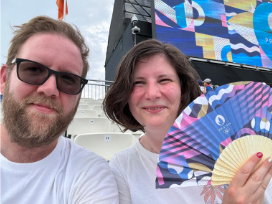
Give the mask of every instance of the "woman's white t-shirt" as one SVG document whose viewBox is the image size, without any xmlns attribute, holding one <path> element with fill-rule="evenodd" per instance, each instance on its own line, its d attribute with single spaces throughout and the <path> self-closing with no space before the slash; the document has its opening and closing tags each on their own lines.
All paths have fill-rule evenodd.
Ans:
<svg viewBox="0 0 272 204">
<path fill-rule="evenodd" d="M 112 170 L 118 186 L 120 204 L 131 204 L 129 203 L 138 204 L 182 204 L 221 204 L 224 191 L 227 187 L 227 185 L 219 186 L 205 186 L 185 187 L 165 189 L 156 189 L 155 186 L 157 162 L 160 154 L 153 153 L 145 149 L 138 140 L 133 146 L 118 153 L 111 159 L 110 166 Z M 272 182 L 270 182 L 270 186 L 266 191 L 266 197 L 264 203 L 268 203 L 272 204 Z"/>
</svg>

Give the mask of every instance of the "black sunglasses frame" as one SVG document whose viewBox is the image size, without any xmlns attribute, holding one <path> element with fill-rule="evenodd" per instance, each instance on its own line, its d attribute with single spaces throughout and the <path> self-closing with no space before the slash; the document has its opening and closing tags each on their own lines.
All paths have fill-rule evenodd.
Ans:
<svg viewBox="0 0 272 204">
<path fill-rule="evenodd" d="M 16 57 L 15 62 L 17 65 L 17 77 L 22 81 L 28 84 L 35 85 L 41 85 L 45 83 L 51 75 L 52 74 L 53 74 L 57 77 L 56 78 L 57 89 L 62 92 L 71 95 L 77 95 L 81 92 L 84 87 L 88 82 L 88 80 L 77 75 L 72 73 L 66 72 L 61 72 L 55 71 L 44 65 L 38 62 L 29 60 L 27 59 L 17 58 Z M 48 75 L 42 83 L 36 84 L 30 83 L 25 81 L 20 78 L 19 73 L 19 67 L 21 62 L 23 62 L 26 61 L 38 64 L 43 67 L 47 69 L 48 71 Z M 78 92 L 73 94 L 69 93 L 66 92 L 60 89 L 58 83 L 58 76 L 61 74 L 67 74 L 75 76 L 79 78 L 80 78 L 81 86 Z"/>
</svg>

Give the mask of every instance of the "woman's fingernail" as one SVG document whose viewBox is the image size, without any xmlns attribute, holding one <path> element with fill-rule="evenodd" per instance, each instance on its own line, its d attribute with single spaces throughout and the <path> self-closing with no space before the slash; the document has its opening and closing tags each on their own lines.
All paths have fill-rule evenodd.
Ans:
<svg viewBox="0 0 272 204">
<path fill-rule="evenodd" d="M 258 152 L 257 155 L 258 158 L 262 158 L 263 154 L 260 152 Z"/>
<path fill-rule="evenodd" d="M 272 163 L 272 157 L 270 157 L 268 161 L 271 163 Z"/>
</svg>

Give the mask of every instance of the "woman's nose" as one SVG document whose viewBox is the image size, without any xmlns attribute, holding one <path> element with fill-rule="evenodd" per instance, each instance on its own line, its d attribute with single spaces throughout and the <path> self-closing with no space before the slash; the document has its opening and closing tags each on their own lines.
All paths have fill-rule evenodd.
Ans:
<svg viewBox="0 0 272 204">
<path fill-rule="evenodd" d="M 161 94 L 159 85 L 154 83 L 151 83 L 147 85 L 146 92 L 145 94 L 147 99 L 152 100 L 154 100 L 161 97 Z"/>
</svg>

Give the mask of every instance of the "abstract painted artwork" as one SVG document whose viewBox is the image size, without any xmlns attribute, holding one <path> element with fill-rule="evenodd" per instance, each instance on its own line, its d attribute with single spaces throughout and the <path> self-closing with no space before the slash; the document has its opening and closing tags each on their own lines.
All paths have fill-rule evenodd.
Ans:
<svg viewBox="0 0 272 204">
<path fill-rule="evenodd" d="M 161 41 L 171 43 L 177 47 L 188 56 L 211 59 L 263 67 L 272 68 L 272 4 L 270 0 L 154 0 L 156 31 L 157 39 Z"/>
</svg>

